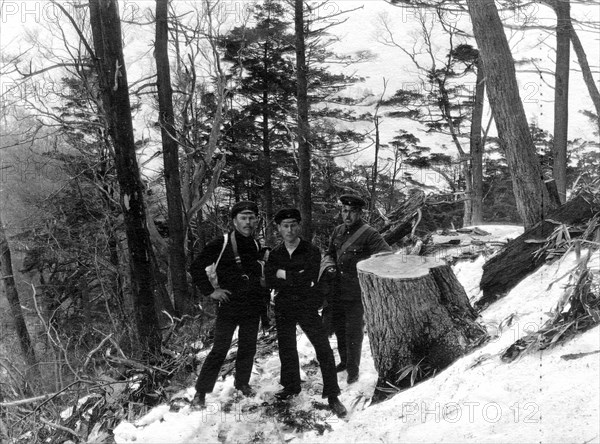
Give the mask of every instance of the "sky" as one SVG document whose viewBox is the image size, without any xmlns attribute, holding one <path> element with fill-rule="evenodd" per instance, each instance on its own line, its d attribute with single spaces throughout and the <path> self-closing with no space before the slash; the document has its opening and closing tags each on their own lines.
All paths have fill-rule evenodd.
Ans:
<svg viewBox="0 0 600 444">
<path fill-rule="evenodd" d="M 340 40 L 331 47 L 338 53 L 347 54 L 368 50 L 376 56 L 371 61 L 346 67 L 331 67 L 366 79 L 343 93 L 354 98 L 367 97 L 357 109 L 357 113 L 374 112 L 374 104 L 379 97 L 390 97 L 398 88 L 426 91 L 421 82 L 422 77 L 408 56 L 399 49 L 382 43 L 384 32 L 381 23 L 384 16 L 397 41 L 405 48 L 424 49 L 416 10 L 394 6 L 382 0 L 332 0 L 325 3 L 313 2 L 322 6 L 314 10 L 313 17 L 324 17 L 347 11 L 352 11 L 338 16 L 342 23 L 330 29 Z M 63 52 L 62 35 L 56 31 L 52 36 L 44 27 L 63 14 L 48 0 L 3 0 L 0 4 L 0 47 L 14 52 L 27 50 L 26 57 L 31 57 L 33 67 L 41 67 L 51 63 L 51 58 L 38 47 L 31 49 L 31 42 L 36 39 Z M 515 60 L 531 58 L 542 69 L 553 71 L 554 37 L 534 26 L 541 25 L 554 26 L 555 18 L 550 9 L 535 2 L 527 2 L 527 6 L 512 16 L 501 14 L 512 27 L 505 29 Z M 530 124 L 534 123 L 548 131 L 553 132 L 553 76 L 547 73 L 529 72 L 524 67 L 518 67 L 519 92 Z M 153 28 L 123 24 L 124 47 L 129 83 L 133 84 L 156 71 L 153 56 Z M 580 111 L 593 109 L 574 54 L 571 50 L 569 137 L 600 142 L 589 120 Z M 457 156 L 458 152 L 449 136 L 428 132 L 424 126 L 412 120 L 385 117 L 389 109 L 381 108 L 380 142 L 387 145 L 400 130 L 411 132 L 420 139 L 420 144 L 433 151 Z M 151 140 L 138 153 L 143 175 L 150 180 L 162 169 L 162 161 L 154 155 L 160 147 L 160 136 L 156 129 L 155 106 L 143 106 L 134 113 L 135 138 Z M 372 121 L 338 124 L 372 135 L 357 154 L 336 157 L 336 162 L 345 167 L 360 164 L 372 164 L 374 158 Z M 217 10 L 217 18 L 228 25 L 242 25 L 254 0 L 223 0 Z M 596 80 L 600 83 L 600 34 L 582 25 L 577 27 Z M 124 19 L 146 17 L 154 10 L 154 0 L 128 0 L 119 2 Z M 448 185 L 443 177 L 431 171 L 409 168 L 412 179 L 439 189 L 447 189 Z M 439 30 L 439 19 L 427 10 L 424 19 L 435 24 L 434 50 L 439 64 L 447 52 L 447 39 Z M 572 17 L 585 22 L 600 23 L 600 8 L 597 1 L 591 6 L 572 5 Z M 467 32 L 471 31 L 467 12 L 450 15 L 449 21 Z M 380 166 L 385 168 L 385 159 L 391 159 L 393 153 L 385 148 L 380 152 Z M 1 90 L 9 89 L 14 81 L 9 75 L 0 78 Z M 61 29 L 66 32 L 70 42 L 78 41 L 70 25 L 66 24 Z M 173 3 L 179 8 L 202 3 L 177 0 Z M 492 116 L 487 102 L 484 109 L 484 127 Z M 33 81 L 39 89 L 51 85 L 40 77 Z M 74 8 L 72 2 L 61 2 L 71 12 L 82 11 Z M 525 33 L 521 31 L 526 22 L 535 28 Z M 474 89 L 474 79 L 465 78 L 464 83 Z M 428 67 L 428 57 L 422 54 L 418 59 Z M 474 41 L 457 37 L 455 44 Z M 462 138 L 463 150 L 468 151 L 468 140 Z M 495 135 L 494 124 L 488 134 Z"/>
<path fill-rule="evenodd" d="M 366 335 L 359 382 L 348 386 L 345 372 L 340 373 L 338 378 L 342 392 L 340 398 L 350 412 L 346 421 L 330 415 L 320 397 L 320 374 L 315 372 L 314 351 L 300 328 L 297 333 L 299 354 L 303 378 L 303 392 L 289 404 L 296 416 L 307 417 L 329 429 L 320 434 L 315 431 L 297 431 L 274 419 L 263 404 L 272 402 L 274 391 L 279 390 L 279 360 L 276 353 L 256 359 L 250 383 L 258 392 L 254 398 L 241 398 L 233 387 L 233 375 L 218 381 L 213 393 L 207 395 L 207 411 L 191 411 L 187 405 L 174 413 L 167 404 L 159 405 L 140 418 L 122 422 L 113 430 L 116 443 L 243 443 L 252 442 L 335 443 L 600 443 L 600 325 L 551 349 L 528 353 L 510 363 L 500 360 L 501 353 L 516 340 L 537 329 L 548 319 L 562 295 L 569 278 L 565 275 L 578 263 L 573 252 L 559 261 L 542 267 L 522 281 L 507 295 L 481 312 L 478 321 L 485 326 L 492 338 L 488 343 L 457 360 L 449 367 L 435 376 L 378 404 L 371 405 L 369 401 L 378 379 Z M 452 268 L 473 303 L 480 297 L 479 282 L 485 257 L 471 261 L 460 261 Z M 516 238 L 523 228 L 513 226 L 481 225 L 490 236 L 460 235 L 461 245 L 448 252 L 455 255 L 470 248 L 472 239 L 501 241 Z M 597 250 L 589 266 L 599 276 L 600 258 Z M 192 399 L 194 392 L 192 386 L 172 396 Z M 451 237 L 436 235 L 434 242 L 445 242 Z M 333 337 L 330 341 L 337 361 L 336 341 Z"/>
<path fill-rule="evenodd" d="M 370 92 L 373 97 L 388 96 L 401 87 L 407 89 L 420 88 L 419 74 L 408 57 L 397 48 L 392 48 L 382 43 L 381 17 L 386 16 L 395 37 L 405 47 L 411 47 L 416 41 L 416 48 L 421 48 L 422 40 L 415 10 L 394 6 L 382 0 L 331 0 L 315 10 L 314 16 L 320 17 L 349 10 L 353 12 L 339 16 L 344 19 L 343 23 L 331 28 L 331 32 L 341 38 L 334 48 L 341 53 L 350 53 L 367 49 L 376 54 L 375 60 L 349 67 L 347 71 L 366 78 L 365 82 L 355 86 L 349 93 L 358 97 Z M 50 38 L 41 28 L 62 14 L 51 2 L 44 0 L 37 1 L 3 0 L 0 4 L 0 46 L 12 52 L 29 48 L 30 41 L 26 34 L 42 36 L 42 42 L 61 46 L 59 33 Z M 537 28 L 525 33 L 520 31 L 526 23 L 533 26 L 542 25 L 554 26 L 555 18 L 551 10 L 535 1 L 512 16 L 502 14 L 515 29 L 505 29 L 515 60 L 533 58 L 542 69 L 553 69 L 554 51 L 554 37 Z M 545 129 L 552 131 L 553 108 L 552 75 L 525 72 L 521 69 L 518 75 L 521 95 L 530 123 L 536 123 Z M 130 83 L 153 70 L 152 47 L 153 32 L 141 33 L 139 28 L 129 32 L 124 24 L 125 52 Z M 591 124 L 579 111 L 593 108 L 577 64 L 575 53 L 571 50 L 572 68 L 570 83 L 570 137 L 593 136 Z M 598 83 L 600 78 L 600 42 L 598 31 L 581 26 L 576 26 Z M 217 11 L 217 17 L 235 25 L 241 25 L 253 0 L 223 0 Z M 142 12 L 154 10 L 154 2 L 149 0 L 133 1 L 119 1 L 123 18 L 142 17 Z M 590 2 L 590 6 L 572 5 L 572 18 L 590 22 L 600 23 L 600 8 L 597 2 Z M 398 127 L 419 130 L 412 122 L 384 119 L 382 126 L 387 138 L 391 137 Z M 449 21 L 467 32 L 471 31 L 467 12 L 457 12 L 449 16 Z M 444 57 L 448 47 L 446 39 L 439 33 L 434 45 L 440 59 Z M 433 139 L 421 131 L 419 135 L 432 144 L 451 144 L 447 140 Z M 40 53 L 33 56 L 34 66 L 42 66 L 47 59 Z M 435 14 L 427 10 L 425 18 L 439 24 Z M 73 2 L 62 2 L 69 11 L 74 12 Z M 1 79 L 4 89 L 13 79 Z M 176 5 L 199 4 L 177 0 Z M 64 25 L 64 30 L 69 34 L 69 25 Z M 469 41 L 458 38 L 456 43 Z M 465 83 L 472 83 L 473 79 L 467 79 Z M 384 78 L 387 83 L 384 94 Z M 489 119 L 489 108 L 486 112 Z"/>
</svg>

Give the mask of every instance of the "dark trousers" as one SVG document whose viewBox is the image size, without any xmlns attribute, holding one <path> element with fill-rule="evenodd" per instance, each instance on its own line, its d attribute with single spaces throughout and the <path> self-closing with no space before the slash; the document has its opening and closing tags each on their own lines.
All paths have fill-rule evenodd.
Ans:
<svg viewBox="0 0 600 444">
<path fill-rule="evenodd" d="M 364 326 L 363 316 L 364 312 L 363 306 L 361 300 L 353 301 L 335 300 L 333 310 L 333 319 L 334 329 L 338 345 L 338 350 L 342 364 L 346 364 L 348 375 L 350 377 L 358 376 L 362 349 L 362 345 L 364 334 L 363 330 Z"/>
<path fill-rule="evenodd" d="M 323 382 L 322 397 L 338 396 L 340 392 L 337 380 L 333 352 L 330 346 L 327 334 L 317 309 L 304 306 L 300 303 L 296 303 L 292 301 L 283 306 L 275 306 L 275 314 L 279 353 L 281 365 L 281 376 L 280 383 L 287 389 L 299 393 L 301 389 L 300 371 L 296 337 L 296 324 L 300 326 L 313 346 L 320 366 Z"/>
<path fill-rule="evenodd" d="M 205 360 L 195 386 L 197 392 L 208 393 L 212 392 L 221 368 L 229 350 L 235 330 L 239 326 L 238 337 L 238 348 L 236 360 L 234 386 L 238 388 L 249 383 L 256 350 L 257 335 L 259 327 L 260 311 L 252 310 L 246 313 L 233 313 L 220 309 L 216 319 L 214 343 L 212 348 Z"/>
</svg>

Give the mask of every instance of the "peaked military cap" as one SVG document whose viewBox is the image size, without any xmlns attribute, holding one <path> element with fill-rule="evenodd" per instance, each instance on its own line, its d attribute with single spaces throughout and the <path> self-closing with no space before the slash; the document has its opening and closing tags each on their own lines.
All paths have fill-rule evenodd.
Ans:
<svg viewBox="0 0 600 444">
<path fill-rule="evenodd" d="M 237 214 L 248 211 L 252 212 L 256 215 L 258 215 L 258 207 L 256 203 L 251 201 L 240 201 L 233 205 L 231 209 L 231 219 L 235 218 Z"/>
<path fill-rule="evenodd" d="M 339 199 L 342 204 L 362 209 L 366 204 L 366 202 L 361 198 L 355 195 L 351 194 L 345 194 L 339 197 Z"/>
<path fill-rule="evenodd" d="M 274 215 L 274 220 L 276 224 L 280 224 L 283 220 L 288 219 L 294 219 L 298 222 L 302 221 L 301 220 L 301 215 L 299 210 L 294 208 L 285 208 L 280 210 Z"/>
</svg>

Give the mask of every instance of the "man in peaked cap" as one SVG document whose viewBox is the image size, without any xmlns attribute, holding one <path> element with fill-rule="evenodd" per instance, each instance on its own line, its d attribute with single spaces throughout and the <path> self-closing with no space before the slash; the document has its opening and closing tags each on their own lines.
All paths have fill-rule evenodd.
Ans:
<svg viewBox="0 0 600 444">
<path fill-rule="evenodd" d="M 356 265 L 360 261 L 382 251 L 391 251 L 391 248 L 377 231 L 362 220 L 363 209 L 366 204 L 364 200 L 358 196 L 351 194 L 343 194 L 339 199 L 342 205 L 341 210 L 342 223 L 333 230 L 326 255 L 337 264 L 337 288 L 332 299 L 333 311 L 333 323 L 338 345 L 338 351 L 341 361 L 336 368 L 338 372 L 347 370 L 347 383 L 351 384 L 358 381 L 364 331 L 363 315 L 364 311 L 362 303 L 361 292 Z"/>
<path fill-rule="evenodd" d="M 204 408 L 206 393 L 212 392 L 222 365 L 230 348 L 234 331 L 239 327 L 238 337 L 239 339 L 234 386 L 245 396 L 254 396 L 254 392 L 249 384 L 256 348 L 256 343 L 260 317 L 264 303 L 265 290 L 261 286 L 262 268 L 260 262 L 260 246 L 253 236 L 258 223 L 258 205 L 251 201 L 242 201 L 233 205 L 230 212 L 234 229 L 227 234 L 216 238 L 208 243 L 191 266 L 190 272 L 194 282 L 201 292 L 218 303 L 213 346 L 205 360 L 195 386 L 196 393 L 191 405 L 196 408 Z M 218 262 L 216 272 L 218 282 L 210 282 L 206 268 Z"/>
<path fill-rule="evenodd" d="M 322 397 L 328 399 L 329 406 L 337 416 L 344 417 L 347 411 L 338 398 L 340 391 L 338 384 L 334 358 L 327 334 L 318 312 L 323 301 L 316 287 L 320 268 L 321 254 L 317 247 L 299 237 L 301 217 L 300 212 L 294 208 L 285 208 L 277 212 L 274 219 L 283 241 L 271 251 L 266 268 L 267 287 L 274 289 L 277 293 L 275 297 L 275 318 L 281 367 L 281 384 L 284 388 L 274 395 L 280 399 L 287 399 L 301 393 L 301 380 L 296 338 L 296 325 L 300 326 L 314 347 L 321 370 L 323 381 Z"/>
</svg>

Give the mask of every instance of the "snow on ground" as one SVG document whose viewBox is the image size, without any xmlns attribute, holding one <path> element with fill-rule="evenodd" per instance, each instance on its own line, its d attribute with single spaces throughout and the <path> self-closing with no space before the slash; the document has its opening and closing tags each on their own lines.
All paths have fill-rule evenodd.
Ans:
<svg viewBox="0 0 600 444">
<path fill-rule="evenodd" d="M 563 344 L 549 350 L 527 354 L 510 363 L 501 362 L 500 354 L 516 340 L 541 327 L 563 293 L 567 272 L 577 264 L 573 253 L 557 262 L 541 268 L 521 282 L 505 297 L 488 307 L 481 315 L 480 321 L 494 338 L 479 349 L 464 357 L 436 376 L 379 404 L 369 406 L 368 400 L 376 384 L 377 377 L 366 336 L 359 382 L 348 386 L 345 381 L 346 373 L 340 373 L 341 400 L 351 412 L 347 421 L 331 416 L 320 396 L 321 379 L 314 362 L 314 351 L 305 336 L 299 330 L 298 347 L 305 378 L 302 394 L 292 402 L 293 409 L 310 414 L 315 421 L 331 427 L 320 434 L 316 431 L 297 432 L 276 419 L 262 403 L 272 399 L 272 394 L 279 389 L 279 362 L 277 353 L 257 361 L 250 384 L 259 392 L 253 399 L 240 398 L 234 389 L 232 376 L 218 382 L 213 393 L 207 396 L 208 409 L 200 412 L 184 407 L 178 412 L 171 412 L 168 405 L 158 406 L 135 422 L 122 422 L 114 431 L 116 443 L 290 442 L 432 443 L 437 442 L 518 443 L 531 442 L 600 443 L 600 326 L 588 331 Z M 483 257 L 471 262 L 459 262 L 453 269 L 472 300 L 478 297 L 478 287 Z M 486 225 L 479 227 L 491 233 L 493 239 L 515 238 L 523 228 Z M 596 253 L 590 265 L 599 272 L 600 258 Z M 191 399 L 195 389 L 189 388 L 184 395 Z"/>
</svg>

